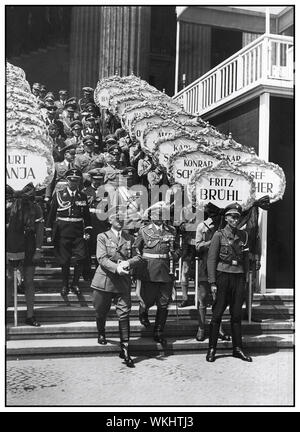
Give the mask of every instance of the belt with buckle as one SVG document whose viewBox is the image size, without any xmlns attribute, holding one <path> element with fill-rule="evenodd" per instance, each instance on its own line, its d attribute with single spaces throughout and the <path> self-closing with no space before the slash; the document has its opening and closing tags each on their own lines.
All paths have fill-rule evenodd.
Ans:
<svg viewBox="0 0 300 432">
<path fill-rule="evenodd" d="M 143 253 L 143 257 L 148 258 L 160 259 L 163 258 L 169 258 L 169 255 L 167 254 L 157 254 Z"/>
<path fill-rule="evenodd" d="M 63 217 L 58 217 L 57 220 L 60 220 L 68 222 L 79 222 L 83 221 L 83 218 L 79 218 Z"/>
</svg>

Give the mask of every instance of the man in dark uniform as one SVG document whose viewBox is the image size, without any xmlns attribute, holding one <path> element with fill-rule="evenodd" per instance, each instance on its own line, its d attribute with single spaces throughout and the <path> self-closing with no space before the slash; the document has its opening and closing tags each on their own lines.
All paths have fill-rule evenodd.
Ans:
<svg viewBox="0 0 300 432">
<path fill-rule="evenodd" d="M 121 350 L 120 357 L 125 360 L 127 367 L 134 367 L 133 361 L 129 354 L 128 348 L 130 328 L 129 315 L 131 307 L 131 284 L 130 269 L 135 268 L 142 260 L 140 255 L 133 256 L 133 247 L 134 238 L 130 235 L 123 231 L 124 220 L 126 216 L 124 211 L 118 206 L 111 209 L 109 217 L 111 228 L 109 231 L 99 234 L 97 238 L 97 250 L 96 254 L 99 265 L 92 280 L 91 287 L 94 290 L 93 295 L 93 303 L 96 313 L 96 319 L 98 334 L 98 343 L 104 345 L 107 343 L 105 335 L 105 324 L 107 315 L 110 309 L 112 300 L 114 300 L 119 321 L 120 343 Z"/>
<path fill-rule="evenodd" d="M 79 184 L 82 178 L 81 172 L 76 169 L 71 169 L 65 174 L 68 181 L 68 186 L 64 189 L 55 193 L 51 203 L 46 226 L 47 242 L 51 242 L 53 238 L 54 252 L 58 260 L 62 267 L 62 277 L 63 283 L 61 293 L 63 297 L 69 293 L 69 284 L 70 262 L 72 256 L 74 256 L 75 262 L 73 280 L 71 289 L 75 294 L 80 294 L 80 290 L 78 286 L 79 279 L 81 275 L 84 261 L 87 253 L 86 241 L 90 236 L 89 232 L 92 228 L 90 218 L 88 203 L 86 195 L 79 190 Z"/>
<path fill-rule="evenodd" d="M 101 135 L 99 127 L 97 126 L 95 122 L 96 118 L 93 114 L 90 114 L 85 117 L 86 126 L 82 131 L 82 135 L 83 137 L 88 136 L 93 136 L 95 144 L 95 150 L 98 154 L 102 149 L 102 135 Z"/>
<path fill-rule="evenodd" d="M 83 142 L 83 138 L 81 132 L 83 128 L 82 124 L 80 120 L 75 120 L 70 124 L 72 136 L 66 139 L 65 142 L 66 145 L 73 145 L 76 147 L 81 143 Z"/>
<path fill-rule="evenodd" d="M 245 296 L 245 275 L 247 272 L 248 250 L 248 237 L 246 232 L 238 229 L 237 228 L 242 212 L 242 208 L 239 204 L 235 203 L 225 208 L 225 218 L 226 224 L 225 228 L 215 232 L 210 245 L 207 261 L 208 281 L 211 287 L 212 295 L 216 297 L 210 324 L 209 347 L 206 359 L 209 362 L 214 362 L 220 325 L 223 314 L 228 304 L 230 308 L 233 352 L 233 356 L 241 359 L 245 361 L 251 362 L 252 358 L 244 353 L 242 349 L 241 321 L 242 317 L 242 307 Z"/>
<path fill-rule="evenodd" d="M 75 167 L 79 169 L 84 174 L 84 180 L 86 180 L 88 171 L 92 169 L 97 167 L 97 162 L 98 156 L 94 151 L 94 145 L 95 141 L 93 136 L 88 135 L 83 138 L 83 142 L 85 151 L 83 154 L 78 154 L 76 155 L 74 163 Z"/>
<path fill-rule="evenodd" d="M 180 258 L 179 243 L 175 228 L 164 221 L 169 219 L 166 213 L 168 212 L 168 206 L 163 202 L 158 202 L 146 210 L 147 215 L 151 211 L 151 223 L 145 226 L 140 228 L 135 242 L 135 246 L 141 254 L 146 264 L 140 274 L 141 285 L 137 281 L 137 296 L 140 300 L 140 306 L 139 315 L 141 323 L 147 327 L 149 326 L 148 313 L 148 309 L 156 303 L 157 309 L 154 328 L 154 341 L 163 344 L 167 341 L 163 338 L 163 333 L 168 314 L 168 306 L 171 300 L 174 280 L 174 260 Z"/>
<path fill-rule="evenodd" d="M 107 231 L 110 227 L 110 225 L 107 220 L 108 219 L 102 220 L 101 215 L 107 212 L 107 200 L 99 196 L 97 192 L 99 187 L 103 184 L 104 174 L 101 168 L 96 168 L 88 171 L 89 178 L 91 179 L 91 184 L 84 188 L 82 192 L 86 194 L 88 201 L 91 218 L 91 224 L 93 228 L 89 241 L 87 242 L 89 251 L 86 264 L 84 271 L 87 279 L 91 279 L 90 278 L 92 259 L 96 254 L 97 236 L 101 233 Z"/>
<path fill-rule="evenodd" d="M 104 177 L 104 184 L 108 184 L 116 188 L 120 185 L 120 177 L 126 167 L 120 160 L 121 151 L 117 143 L 109 147 L 108 152 L 111 158 L 107 162 L 106 166 L 103 167 Z"/>
<path fill-rule="evenodd" d="M 74 168 L 74 163 L 76 151 L 74 145 L 70 145 L 65 147 L 60 151 L 63 156 L 63 161 L 55 163 L 55 172 L 52 180 L 50 184 L 46 187 L 45 198 L 46 202 L 50 200 L 52 196 L 54 191 L 63 190 L 68 184 L 66 177 L 66 173 L 72 168 Z"/>
<path fill-rule="evenodd" d="M 51 103 L 47 102 L 45 106 L 46 110 L 46 115 L 45 120 L 46 126 L 50 127 L 48 126 L 51 124 L 56 124 L 58 128 L 60 136 L 65 139 L 66 137 L 64 130 L 64 127 L 62 122 L 56 118 L 55 119 L 55 114 L 57 109 L 56 105 L 53 104 L 55 103 Z"/>
<path fill-rule="evenodd" d="M 90 87 L 87 86 L 82 88 L 83 93 L 83 97 L 80 99 L 79 100 L 78 104 L 81 112 L 86 110 L 86 105 L 91 102 L 95 103 L 94 102 L 93 94 L 94 90 L 92 87 Z"/>
<path fill-rule="evenodd" d="M 58 93 L 59 95 L 59 99 L 54 102 L 58 109 L 58 114 L 61 114 L 64 109 L 66 102 L 68 98 L 68 91 L 64 89 L 60 89 Z"/>
</svg>

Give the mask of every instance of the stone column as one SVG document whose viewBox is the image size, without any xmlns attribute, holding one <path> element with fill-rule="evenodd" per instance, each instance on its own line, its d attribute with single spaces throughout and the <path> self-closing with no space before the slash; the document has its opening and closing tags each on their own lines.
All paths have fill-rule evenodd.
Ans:
<svg viewBox="0 0 300 432">
<path fill-rule="evenodd" d="M 144 79 L 149 80 L 150 33 L 151 7 L 146 6 L 74 6 L 72 10 L 70 42 L 70 94 L 79 97 L 83 86 L 95 87 L 99 79 L 117 73 L 121 75 L 128 75 L 132 72 Z"/>
<path fill-rule="evenodd" d="M 149 79 L 150 32 L 151 11 L 151 7 L 147 6 L 105 6 L 101 8 L 101 20 L 100 29 L 101 35 L 99 65 L 99 79 L 117 73 L 121 75 L 128 75 L 132 72 L 136 75 L 147 80 Z"/>
<path fill-rule="evenodd" d="M 90 86 L 94 88 L 97 84 L 99 71 L 98 69 L 99 61 L 100 35 L 101 7 L 97 6 L 80 6 L 72 8 L 70 42 L 70 70 L 69 74 L 70 88 L 70 96 L 81 97 L 81 88 L 84 86 Z"/>
</svg>

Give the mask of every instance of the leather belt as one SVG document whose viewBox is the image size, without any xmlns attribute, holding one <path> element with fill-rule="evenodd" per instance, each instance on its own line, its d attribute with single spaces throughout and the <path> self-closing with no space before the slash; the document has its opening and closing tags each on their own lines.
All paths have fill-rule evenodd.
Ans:
<svg viewBox="0 0 300 432">
<path fill-rule="evenodd" d="M 169 258 L 169 255 L 167 254 L 157 254 L 143 253 L 143 257 L 148 258 L 160 259 L 163 258 Z"/>
<path fill-rule="evenodd" d="M 83 218 L 79 218 L 63 217 L 57 217 L 57 220 L 60 220 L 68 222 L 79 222 L 83 221 Z"/>
</svg>

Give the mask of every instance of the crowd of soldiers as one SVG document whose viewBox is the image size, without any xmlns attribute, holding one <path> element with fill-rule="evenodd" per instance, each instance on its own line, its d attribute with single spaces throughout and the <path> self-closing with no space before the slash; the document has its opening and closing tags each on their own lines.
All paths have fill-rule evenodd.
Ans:
<svg viewBox="0 0 300 432">
<path fill-rule="evenodd" d="M 242 306 L 245 296 L 245 288 L 247 237 L 237 226 L 242 213 L 241 207 L 235 203 L 225 209 L 223 229 L 219 230 L 221 219 L 219 209 L 212 205 L 206 205 L 204 218 L 193 233 L 184 232 L 184 223 L 175 228 L 167 215 L 170 208 L 168 203 L 161 201 L 151 205 L 143 214 L 143 220 L 137 229 L 127 229 L 128 209 L 123 202 L 106 207 L 108 217 L 102 220 L 97 214 L 100 199 L 97 193 L 101 185 L 108 184 L 115 188 L 120 182 L 120 176 L 126 177 L 127 185 L 141 184 L 151 189 L 153 185 L 169 184 L 164 172 L 154 165 L 151 159 L 142 152 L 139 143 L 133 142 L 114 116 L 106 111 L 103 118 L 93 99 L 93 88 L 83 87 L 83 97 L 77 101 L 74 97 L 68 97 L 67 91 L 62 89 L 57 100 L 51 92 L 47 93 L 41 84 L 35 83 L 32 89 L 38 100 L 53 143 L 53 155 L 55 162 L 55 176 L 43 195 L 46 239 L 47 243 L 53 243 L 55 256 L 61 267 L 62 273 L 61 295 L 65 298 L 72 290 L 76 295 L 81 296 L 79 281 L 81 277 L 90 282 L 92 288 L 99 344 L 107 344 L 105 329 L 106 318 L 113 300 L 119 320 L 121 356 L 128 367 L 135 367 L 128 348 L 130 332 L 131 286 L 134 279 L 139 307 L 139 320 L 144 327 L 151 327 L 147 311 L 155 304 L 157 309 L 153 331 L 154 342 L 165 345 L 166 341 L 163 334 L 168 314 L 168 308 L 174 292 L 175 267 L 181 257 L 181 283 L 183 299 L 179 307 L 189 306 L 188 289 L 189 278 L 194 271 L 195 257 L 199 258 L 198 284 L 197 289 L 199 327 L 196 336 L 197 341 L 204 341 L 207 336 L 205 332 L 206 307 L 213 304 L 213 315 L 210 325 L 208 361 L 214 361 L 218 337 L 223 340 L 232 339 L 222 331 L 221 319 L 226 306 L 230 305 L 233 355 L 247 361 L 253 361 L 242 350 L 241 328 Z M 36 326 L 40 325 L 32 312 L 26 323 Z M 74 262 L 73 278 L 70 283 L 70 262 Z M 93 272 L 92 260 L 94 256 L 96 268 Z M 37 248 L 40 252 L 41 244 L 40 239 Z M 33 249 L 31 259 L 37 252 Z M 178 240 L 182 233 L 182 241 Z"/>
</svg>

